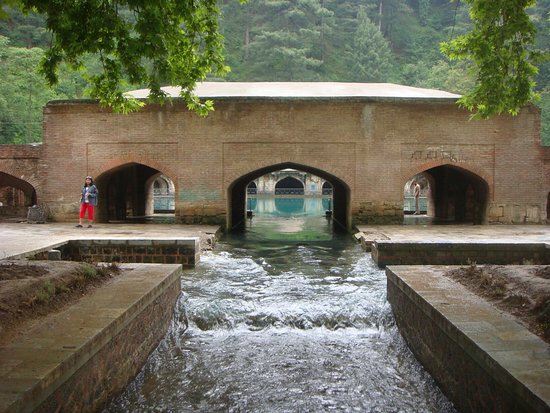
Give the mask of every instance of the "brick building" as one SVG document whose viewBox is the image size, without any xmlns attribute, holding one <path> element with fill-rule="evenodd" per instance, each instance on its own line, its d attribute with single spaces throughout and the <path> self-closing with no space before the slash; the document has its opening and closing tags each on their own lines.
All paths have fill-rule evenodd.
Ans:
<svg viewBox="0 0 550 413">
<path fill-rule="evenodd" d="M 117 115 L 91 101 L 52 101 L 44 108 L 44 138 L 41 147 L 0 145 L 0 185 L 18 188 L 26 194 L 29 202 L 47 204 L 54 220 L 76 220 L 80 188 L 86 175 L 93 175 L 101 195 L 97 220 L 103 222 L 143 216 L 151 202 L 154 180 L 163 175 L 174 183 L 176 221 L 186 223 L 220 223 L 232 228 L 244 219 L 246 188 L 250 182 L 267 173 L 290 168 L 316 175 L 333 185 L 334 218 L 349 227 L 355 223 L 403 223 L 404 187 L 415 176 L 421 175 L 430 187 L 431 214 L 440 221 L 486 223 L 545 223 L 547 218 L 550 189 L 550 149 L 540 146 L 540 113 L 536 107 L 525 107 L 517 117 L 501 116 L 486 121 L 472 121 L 468 112 L 457 107 L 456 96 L 445 92 L 387 84 L 301 83 L 203 83 L 197 89 L 198 95 L 215 100 L 215 111 L 205 118 L 195 115 L 177 98 L 165 106 L 150 105 L 131 115 Z M 178 89 L 166 88 L 167 93 L 177 96 Z M 145 91 L 135 91 L 133 96 L 142 97 Z"/>
</svg>

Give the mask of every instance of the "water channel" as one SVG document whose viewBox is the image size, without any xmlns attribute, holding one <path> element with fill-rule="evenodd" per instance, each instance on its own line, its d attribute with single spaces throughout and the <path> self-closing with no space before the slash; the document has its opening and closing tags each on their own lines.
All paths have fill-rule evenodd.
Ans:
<svg viewBox="0 0 550 413">
<path fill-rule="evenodd" d="M 284 200 L 275 208 L 275 200 L 256 200 L 254 217 L 249 220 L 246 233 L 227 236 L 210 252 L 205 253 L 196 269 L 184 272 L 182 283 L 183 293 L 177 305 L 176 317 L 168 333 L 135 380 L 118 399 L 112 402 L 104 412 L 456 412 L 407 348 L 396 327 L 386 296 L 385 274 L 349 235 L 334 233 L 330 222 L 324 215 L 326 204 L 319 198 L 315 201 Z"/>
</svg>

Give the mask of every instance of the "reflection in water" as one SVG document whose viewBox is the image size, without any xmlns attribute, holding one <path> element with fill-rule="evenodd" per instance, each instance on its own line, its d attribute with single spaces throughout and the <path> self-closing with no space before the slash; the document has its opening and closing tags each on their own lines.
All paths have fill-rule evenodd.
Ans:
<svg viewBox="0 0 550 413">
<path fill-rule="evenodd" d="M 247 205 L 247 209 L 251 211 L 256 215 L 274 215 L 279 217 L 307 215 L 316 216 L 324 215 L 327 210 L 331 209 L 332 197 L 315 197 L 293 196 L 288 197 L 280 196 L 248 196 Z"/>
<path fill-rule="evenodd" d="M 318 215 L 285 216 L 276 219 L 275 214 L 259 215 L 251 220 L 245 232 L 228 236 L 214 251 L 204 254 L 196 269 L 184 272 L 182 283 L 183 293 L 177 305 L 174 321 L 166 337 L 154 352 L 137 378 L 105 411 L 110 412 L 299 412 L 456 412 L 411 354 L 397 330 L 386 296 L 386 276 L 348 235 L 333 234 L 326 218 Z"/>
</svg>

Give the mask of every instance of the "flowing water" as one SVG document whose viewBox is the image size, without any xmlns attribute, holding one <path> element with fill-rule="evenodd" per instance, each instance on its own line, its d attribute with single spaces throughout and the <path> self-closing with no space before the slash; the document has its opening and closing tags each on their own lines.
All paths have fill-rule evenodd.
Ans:
<svg viewBox="0 0 550 413">
<path fill-rule="evenodd" d="M 105 411 L 110 412 L 442 412 L 456 412 L 407 348 L 396 327 L 386 296 L 386 276 L 348 235 L 334 234 L 329 221 L 318 214 L 289 215 L 281 211 L 251 218 L 245 234 L 229 236 L 217 245 L 214 251 L 205 253 L 196 269 L 184 272 L 182 283 L 183 294 L 177 304 L 175 317 L 168 333 L 135 380 Z"/>
</svg>

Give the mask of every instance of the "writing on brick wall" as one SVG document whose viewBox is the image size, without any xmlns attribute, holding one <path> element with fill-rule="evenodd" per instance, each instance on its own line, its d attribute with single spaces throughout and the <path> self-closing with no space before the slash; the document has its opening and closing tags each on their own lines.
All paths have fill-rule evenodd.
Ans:
<svg viewBox="0 0 550 413">
<path fill-rule="evenodd" d="M 464 153 L 460 152 L 456 152 L 451 150 L 439 149 L 428 149 L 426 150 L 415 150 L 411 152 L 410 159 L 413 160 L 436 160 L 449 161 L 455 163 L 465 162 L 469 160 Z"/>
<path fill-rule="evenodd" d="M 495 159 L 495 148 L 494 144 L 438 144 L 432 143 L 427 145 L 406 143 L 402 143 L 401 159 L 411 162 L 423 162 L 438 161 L 444 163 L 470 163 L 483 164 L 488 167 L 493 167 Z"/>
</svg>

